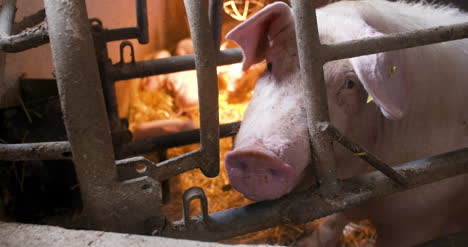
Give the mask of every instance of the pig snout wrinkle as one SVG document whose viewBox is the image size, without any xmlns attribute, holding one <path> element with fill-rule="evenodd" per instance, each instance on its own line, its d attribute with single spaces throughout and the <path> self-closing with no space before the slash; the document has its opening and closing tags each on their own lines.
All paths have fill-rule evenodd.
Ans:
<svg viewBox="0 0 468 247">
<path fill-rule="evenodd" d="M 229 152 L 226 157 L 226 168 L 228 172 L 229 178 L 233 188 L 245 195 L 248 198 L 256 201 L 271 200 L 275 199 L 289 192 L 292 187 L 295 180 L 294 171 L 292 167 L 273 155 L 253 149 L 242 149 Z"/>
</svg>

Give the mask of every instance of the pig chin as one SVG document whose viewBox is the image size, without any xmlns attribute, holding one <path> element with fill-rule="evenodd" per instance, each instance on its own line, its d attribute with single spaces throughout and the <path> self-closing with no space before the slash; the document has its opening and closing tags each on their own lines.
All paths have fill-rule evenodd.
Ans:
<svg viewBox="0 0 468 247">
<path fill-rule="evenodd" d="M 230 182 L 234 189 L 238 191 L 249 199 L 256 201 L 272 200 L 280 197 L 290 192 L 299 181 L 301 172 L 294 166 L 285 162 L 271 151 L 257 146 L 249 146 L 236 149 L 228 153 L 225 160 L 226 167 Z"/>
</svg>

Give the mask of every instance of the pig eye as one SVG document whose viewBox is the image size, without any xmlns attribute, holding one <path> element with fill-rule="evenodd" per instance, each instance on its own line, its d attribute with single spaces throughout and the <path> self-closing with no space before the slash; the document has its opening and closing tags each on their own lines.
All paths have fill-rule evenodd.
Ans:
<svg viewBox="0 0 468 247">
<path fill-rule="evenodd" d="M 346 79 L 345 86 L 347 89 L 351 89 L 354 88 L 355 84 L 356 83 L 352 80 L 348 79 L 347 81 Z"/>
<path fill-rule="evenodd" d="M 272 64 L 273 63 L 269 62 L 267 64 L 267 69 L 270 73 L 272 70 Z"/>
</svg>

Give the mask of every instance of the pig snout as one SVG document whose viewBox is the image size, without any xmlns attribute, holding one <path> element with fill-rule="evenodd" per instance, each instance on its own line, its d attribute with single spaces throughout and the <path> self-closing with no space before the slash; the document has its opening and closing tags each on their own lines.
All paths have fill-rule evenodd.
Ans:
<svg viewBox="0 0 468 247">
<path fill-rule="evenodd" d="M 243 194 L 248 198 L 255 201 L 272 200 L 278 198 L 291 190 L 297 179 L 297 173 L 292 166 L 284 162 L 275 155 L 267 150 L 263 150 L 256 147 L 247 147 L 229 152 L 226 157 L 226 167 L 231 184 L 235 189 Z"/>
</svg>

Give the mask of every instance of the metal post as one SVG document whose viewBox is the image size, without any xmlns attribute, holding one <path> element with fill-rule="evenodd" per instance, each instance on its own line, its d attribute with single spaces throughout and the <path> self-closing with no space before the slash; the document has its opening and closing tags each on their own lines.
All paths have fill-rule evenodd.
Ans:
<svg viewBox="0 0 468 247">
<path fill-rule="evenodd" d="M 214 46 L 208 18 L 208 14 L 204 0 L 184 0 L 185 5 L 190 25 L 190 29 L 194 46 L 195 54 L 195 62 L 197 70 L 197 75 L 200 113 L 201 141 L 201 146 L 202 154 L 204 158 L 204 162 L 200 164 L 200 168 L 205 176 L 212 177 L 217 176 L 219 172 L 219 125 L 218 102 L 218 90 L 216 66 L 217 50 Z"/>
<path fill-rule="evenodd" d="M 15 17 L 16 7 L 16 0 L 4 0 L 3 5 L 0 11 L 0 38 L 6 37 L 10 35 L 12 30 Z M 4 85 L 0 85 L 0 90 L 1 88 L 4 94 L 7 90 L 6 89 L 5 77 L 6 55 L 5 53 L 0 51 L 0 83 Z M 1 97 L 4 97 L 0 91 L 0 105 L 4 101 Z"/>
<path fill-rule="evenodd" d="M 326 133 L 320 130 L 319 124 L 325 122 L 329 122 L 328 105 L 323 73 L 323 62 L 321 58 L 322 49 L 319 37 L 316 16 L 316 12 L 312 1 L 308 0 L 291 0 L 295 19 L 296 36 L 301 70 L 302 82 L 306 98 L 307 120 L 313 155 L 315 159 L 317 179 L 320 184 L 337 184 L 335 169 L 335 162 L 333 154 L 333 139 Z M 333 190 L 334 186 L 326 186 Z"/>
<path fill-rule="evenodd" d="M 221 35 L 223 19 L 223 10 L 222 12 L 223 5 L 223 1 L 221 0 L 210 0 L 209 13 L 209 20 L 212 31 L 215 48 L 215 49 L 219 50 L 220 45 L 221 41 Z"/>
<path fill-rule="evenodd" d="M 100 81 L 94 46 L 87 16 L 85 2 L 81 0 L 45 0 L 45 7 L 49 29 L 52 52 L 65 125 L 72 152 L 75 169 L 77 174 L 84 207 L 83 213 L 90 225 L 87 227 L 95 229 L 139 233 L 149 232 L 145 222 L 150 222 L 153 226 L 159 223 L 153 219 L 161 217 L 160 184 L 151 179 L 145 178 L 136 182 L 127 184 L 118 183 L 111 137 L 108 122 Z"/>
</svg>

